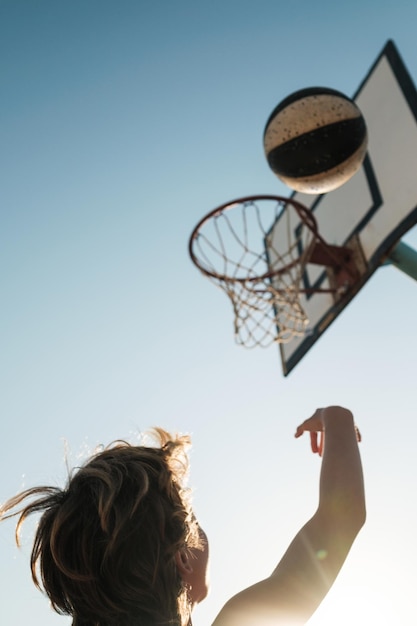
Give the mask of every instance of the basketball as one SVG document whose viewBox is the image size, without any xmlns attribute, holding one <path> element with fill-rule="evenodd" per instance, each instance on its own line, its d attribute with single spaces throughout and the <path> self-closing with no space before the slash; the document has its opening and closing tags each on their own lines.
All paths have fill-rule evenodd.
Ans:
<svg viewBox="0 0 417 626">
<path fill-rule="evenodd" d="M 295 92 L 283 100 L 273 111 L 266 124 L 264 134 L 264 149 L 270 167 L 280 180 L 293 189 L 304 193 L 317 194 L 326 193 L 335 189 L 347 182 L 359 169 L 365 156 L 367 147 L 367 131 L 365 121 L 356 103 L 345 95 L 335 90 L 321 87 L 312 87 Z"/>
</svg>

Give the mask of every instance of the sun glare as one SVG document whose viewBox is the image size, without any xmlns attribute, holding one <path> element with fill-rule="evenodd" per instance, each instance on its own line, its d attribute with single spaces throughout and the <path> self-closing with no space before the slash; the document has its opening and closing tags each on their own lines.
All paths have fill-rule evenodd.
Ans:
<svg viewBox="0 0 417 626">
<path fill-rule="evenodd" d="M 351 587 L 348 589 L 338 589 L 334 594 L 332 592 L 319 608 L 314 616 L 308 621 L 308 626 L 332 626 L 336 623 L 340 626 L 351 626 L 356 623 L 362 626 L 391 626 L 399 623 L 403 624 L 404 622 L 398 619 L 398 607 L 393 606 L 394 598 L 388 598 L 381 593 L 368 589 L 365 585 L 360 587 Z"/>
</svg>

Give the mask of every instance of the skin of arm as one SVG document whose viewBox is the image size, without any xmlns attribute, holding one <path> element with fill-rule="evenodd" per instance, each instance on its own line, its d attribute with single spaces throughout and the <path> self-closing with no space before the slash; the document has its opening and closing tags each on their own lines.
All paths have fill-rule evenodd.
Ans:
<svg viewBox="0 0 417 626">
<path fill-rule="evenodd" d="M 352 413 L 341 407 L 334 406 L 319 410 L 297 428 L 295 436 L 300 437 L 305 431 L 310 433 L 313 452 L 321 452 L 317 442 L 317 432 L 322 434 L 324 446 L 320 478 L 319 503 L 316 512 L 297 534 L 270 577 L 244 590 L 229 600 L 215 620 L 212 626 L 295 626 L 305 624 L 315 611 L 333 584 L 366 517 L 364 486 L 361 461 L 358 446 L 358 432 L 355 426 Z"/>
</svg>

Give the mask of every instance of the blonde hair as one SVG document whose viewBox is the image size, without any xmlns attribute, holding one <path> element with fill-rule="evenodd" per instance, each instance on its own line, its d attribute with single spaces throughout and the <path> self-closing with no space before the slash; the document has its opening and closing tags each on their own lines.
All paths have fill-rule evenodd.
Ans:
<svg viewBox="0 0 417 626">
<path fill-rule="evenodd" d="M 163 429 L 154 429 L 153 433 L 159 443 L 158 447 L 135 446 L 123 441 L 116 441 L 71 474 L 64 489 L 45 486 L 28 489 L 6 502 L 0 509 L 1 519 L 17 515 L 16 541 L 19 546 L 19 531 L 26 518 L 33 513 L 42 512 L 31 553 L 31 570 L 34 583 L 47 594 L 56 612 L 73 616 L 73 626 L 144 626 L 167 625 L 184 626 L 189 620 L 186 592 L 177 570 L 175 556 L 179 550 L 199 546 L 198 528 L 192 514 L 188 491 L 184 484 L 188 466 L 186 450 L 190 443 L 188 436 L 171 436 Z M 17 511 L 13 511 L 28 499 L 32 500 Z"/>
</svg>

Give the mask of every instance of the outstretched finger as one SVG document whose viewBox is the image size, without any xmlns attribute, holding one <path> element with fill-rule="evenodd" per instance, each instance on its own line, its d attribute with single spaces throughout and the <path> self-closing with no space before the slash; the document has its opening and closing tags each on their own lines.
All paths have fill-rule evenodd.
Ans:
<svg viewBox="0 0 417 626">
<path fill-rule="evenodd" d="M 318 433 L 315 431 L 311 431 L 310 434 L 311 449 L 314 454 L 319 453 L 320 449 L 319 450 L 318 437 Z"/>
<path fill-rule="evenodd" d="M 304 428 L 303 424 L 299 425 L 296 430 L 295 434 L 295 438 L 299 438 L 304 432 Z"/>
<path fill-rule="evenodd" d="M 324 444 L 325 433 L 324 432 L 320 432 L 319 436 L 318 451 L 319 456 L 322 457 L 323 454 Z"/>
</svg>

